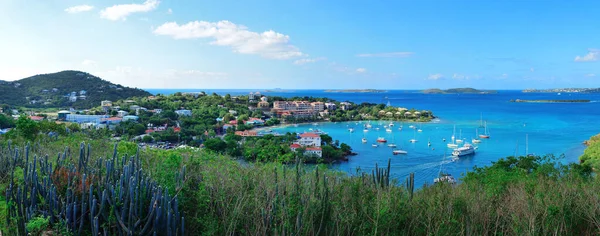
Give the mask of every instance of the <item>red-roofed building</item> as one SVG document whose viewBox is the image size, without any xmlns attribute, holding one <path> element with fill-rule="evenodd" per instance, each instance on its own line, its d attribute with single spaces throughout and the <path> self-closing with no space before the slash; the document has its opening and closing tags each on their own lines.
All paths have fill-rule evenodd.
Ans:
<svg viewBox="0 0 600 236">
<path fill-rule="evenodd" d="M 236 135 L 244 137 L 253 137 L 258 136 L 258 133 L 255 131 L 245 130 L 247 131 L 236 131 L 235 134 Z"/>
<path fill-rule="evenodd" d="M 154 132 L 156 131 L 152 129 L 148 129 L 144 132 L 147 134 L 149 134 Z"/>
<path fill-rule="evenodd" d="M 303 146 L 309 146 L 320 147 L 321 145 L 321 136 L 315 133 L 302 133 L 304 134 L 300 134 L 300 138 L 298 141 L 299 144 Z"/>
<path fill-rule="evenodd" d="M 181 130 L 181 128 L 179 127 L 175 127 L 173 128 L 175 133 L 182 131 Z"/>
<path fill-rule="evenodd" d="M 34 121 L 40 121 L 44 120 L 44 117 L 40 116 L 29 116 L 29 120 L 30 119 Z"/>
<path fill-rule="evenodd" d="M 229 120 L 229 124 L 233 125 L 237 125 L 238 121 L 236 120 L 231 120 L 230 122 Z"/>
<path fill-rule="evenodd" d="M 302 147 L 302 146 L 296 143 L 295 143 L 291 145 L 290 148 L 292 151 L 296 151 L 297 149 Z"/>
</svg>

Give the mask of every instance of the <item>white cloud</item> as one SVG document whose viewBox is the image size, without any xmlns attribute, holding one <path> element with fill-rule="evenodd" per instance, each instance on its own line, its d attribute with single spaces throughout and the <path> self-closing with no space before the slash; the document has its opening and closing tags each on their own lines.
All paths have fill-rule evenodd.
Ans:
<svg viewBox="0 0 600 236">
<path fill-rule="evenodd" d="M 106 19 L 115 21 L 118 20 L 125 20 L 127 16 L 133 13 L 144 12 L 148 12 L 153 10 L 157 8 L 160 2 L 161 1 L 155 0 L 147 0 L 142 4 L 129 4 L 115 5 L 106 8 L 100 12 L 101 17 Z"/>
<path fill-rule="evenodd" d="M 439 73 L 435 73 L 437 74 L 432 74 L 428 76 L 428 79 L 431 80 L 438 80 L 443 78 L 443 75 Z"/>
<path fill-rule="evenodd" d="M 468 76 L 463 75 L 455 73 L 454 73 L 452 78 L 455 79 L 459 80 L 468 79 Z"/>
<path fill-rule="evenodd" d="M 531 69 L 530 67 L 530 71 L 533 72 L 536 70 L 532 67 Z"/>
<path fill-rule="evenodd" d="M 94 9 L 94 6 L 86 5 L 80 5 L 71 7 L 65 9 L 65 12 L 73 14 L 76 13 L 78 13 L 90 11 Z"/>
<path fill-rule="evenodd" d="M 94 61 L 89 59 L 85 59 L 81 64 L 85 66 L 95 66 L 98 64 Z"/>
<path fill-rule="evenodd" d="M 593 73 L 589 73 L 589 74 L 584 75 L 587 77 L 594 77 L 597 75 Z"/>
<path fill-rule="evenodd" d="M 319 57 L 317 58 L 307 58 L 301 59 L 294 61 L 294 64 L 297 65 L 301 65 L 309 63 L 314 63 L 320 61 L 326 60 L 327 59 L 323 57 Z"/>
<path fill-rule="evenodd" d="M 359 54 L 355 56 L 360 57 L 400 57 L 404 58 L 405 57 L 409 57 L 413 55 L 415 53 L 411 52 L 389 52 L 385 53 L 377 53 Z"/>
<path fill-rule="evenodd" d="M 167 11 L 167 14 L 172 14 L 173 12 L 171 8 L 170 7 Z"/>
<path fill-rule="evenodd" d="M 363 73 L 367 71 L 365 68 L 357 68 L 356 71 L 358 73 Z"/>
<path fill-rule="evenodd" d="M 588 49 L 588 54 L 587 54 L 583 56 L 576 56 L 574 60 L 577 62 L 584 62 L 593 61 L 597 61 L 599 57 L 600 50 L 596 49 Z"/>
<path fill-rule="evenodd" d="M 305 55 L 296 47 L 290 44 L 290 37 L 286 35 L 271 30 L 260 33 L 249 31 L 248 28 L 242 25 L 237 25 L 228 21 L 211 22 L 201 21 L 195 21 L 180 25 L 175 22 L 171 22 L 165 23 L 154 30 L 154 34 L 161 35 L 170 36 L 175 39 L 184 39 L 207 38 L 215 39 L 210 44 L 221 46 L 227 46 L 232 48 L 233 52 L 244 54 L 255 54 L 272 59 L 289 59 Z"/>
</svg>

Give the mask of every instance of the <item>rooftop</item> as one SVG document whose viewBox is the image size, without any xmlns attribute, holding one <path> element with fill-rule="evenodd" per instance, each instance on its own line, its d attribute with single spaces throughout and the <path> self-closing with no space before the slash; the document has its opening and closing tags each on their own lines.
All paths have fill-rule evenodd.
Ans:
<svg viewBox="0 0 600 236">
<path fill-rule="evenodd" d="M 321 136 L 315 133 L 302 133 L 304 134 L 300 134 L 300 137 L 304 138 L 305 137 L 309 137 L 316 138 Z"/>
</svg>

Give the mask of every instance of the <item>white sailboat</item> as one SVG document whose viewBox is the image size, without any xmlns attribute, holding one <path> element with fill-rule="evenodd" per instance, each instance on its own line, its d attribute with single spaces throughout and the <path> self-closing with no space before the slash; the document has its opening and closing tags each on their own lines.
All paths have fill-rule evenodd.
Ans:
<svg viewBox="0 0 600 236">
<path fill-rule="evenodd" d="M 459 144 L 463 143 L 462 136 L 462 129 L 460 129 L 459 132 L 459 137 L 456 141 L 457 144 Z"/>
<path fill-rule="evenodd" d="M 386 132 L 391 133 L 392 131 L 392 129 L 388 128 L 387 127 Z"/>
<path fill-rule="evenodd" d="M 367 139 L 363 137 L 361 141 L 363 143 L 367 143 Z"/>
<path fill-rule="evenodd" d="M 449 148 L 457 148 L 458 146 L 455 142 L 455 124 L 454 126 L 453 133 L 451 138 L 452 142 L 453 143 L 448 143 L 447 146 Z"/>
<path fill-rule="evenodd" d="M 414 130 L 414 134 L 413 139 L 409 140 L 411 143 L 415 143 L 419 141 L 417 140 L 416 139 L 416 130 Z"/>
<path fill-rule="evenodd" d="M 472 139 L 472 143 L 477 144 L 475 143 L 479 143 L 482 141 L 480 139 L 474 138 Z M 478 137 L 478 129 L 476 129 L 476 136 L 474 137 Z"/>
<path fill-rule="evenodd" d="M 395 143 L 395 136 L 392 135 L 392 142 L 387 145 L 387 146 L 392 148 L 396 148 L 397 145 Z"/>
<path fill-rule="evenodd" d="M 421 130 L 422 125 L 419 125 L 419 130 L 418 128 L 417 132 L 422 132 L 422 128 Z"/>
<path fill-rule="evenodd" d="M 445 183 L 455 184 L 456 182 L 456 181 L 452 175 L 448 173 L 444 173 L 443 170 L 443 168 L 444 162 L 446 158 L 446 154 L 445 152 L 442 161 L 440 165 L 439 177 L 434 179 L 434 183 L 440 183 L 447 182 Z"/>
</svg>

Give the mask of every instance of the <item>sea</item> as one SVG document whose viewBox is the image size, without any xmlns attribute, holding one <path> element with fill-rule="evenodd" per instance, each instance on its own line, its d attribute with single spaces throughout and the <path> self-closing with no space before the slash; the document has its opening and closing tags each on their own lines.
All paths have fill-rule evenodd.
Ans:
<svg viewBox="0 0 600 236">
<path fill-rule="evenodd" d="M 362 132 L 366 121 L 360 123 L 350 122 L 307 124 L 274 128 L 275 132 L 303 132 L 318 130 L 328 133 L 334 139 L 351 146 L 358 155 L 350 157 L 349 161 L 337 164 L 331 164 L 331 168 L 347 172 L 352 175 L 362 172 L 371 172 L 377 163 L 378 167 L 386 166 L 391 160 L 391 176 L 402 182 L 411 173 L 415 173 L 415 186 L 431 185 L 440 172 L 449 173 L 458 179 L 475 167 L 488 166 L 503 157 L 528 154 L 543 155 L 550 154 L 560 158 L 559 161 L 564 164 L 577 162 L 585 148 L 582 142 L 599 133 L 600 103 L 600 94 L 566 93 L 524 93 L 520 91 L 504 90 L 489 94 L 426 94 L 410 90 L 394 90 L 378 93 L 359 93 L 327 92 L 323 90 L 250 90 L 154 89 L 146 89 L 153 94 L 171 94 L 177 92 L 200 92 L 235 95 L 246 95 L 252 92 L 259 92 L 263 95 L 289 97 L 325 97 L 339 101 L 381 103 L 399 107 L 414 108 L 418 110 L 431 110 L 437 118 L 433 122 L 423 123 L 407 123 L 395 122 L 391 132 L 386 132 L 385 127 L 389 122 L 371 121 L 373 128 L 366 132 Z M 490 139 L 484 139 L 478 144 L 475 155 L 462 157 L 456 160 L 451 159 L 452 150 L 446 147 L 452 136 L 470 143 L 477 133 L 481 134 L 486 131 L 480 127 L 482 123 L 486 123 Z M 567 100 L 579 99 L 592 100 L 588 103 L 515 103 L 509 101 L 514 99 L 535 100 Z M 377 147 L 372 146 L 378 137 L 383 137 L 409 153 L 404 155 L 392 155 L 393 149 L 384 144 Z M 367 139 L 367 143 L 360 142 L 363 137 Z M 409 142 L 410 139 L 417 139 L 416 143 Z M 409 129 L 412 124 L 417 129 Z M 355 132 L 348 132 L 351 127 Z"/>
</svg>

